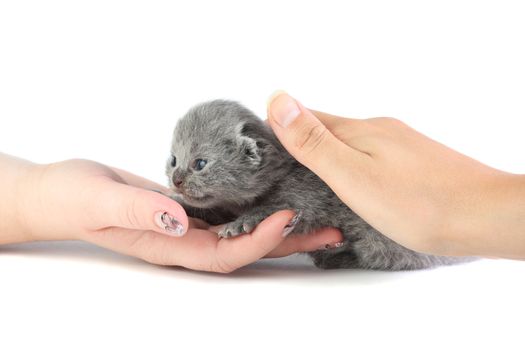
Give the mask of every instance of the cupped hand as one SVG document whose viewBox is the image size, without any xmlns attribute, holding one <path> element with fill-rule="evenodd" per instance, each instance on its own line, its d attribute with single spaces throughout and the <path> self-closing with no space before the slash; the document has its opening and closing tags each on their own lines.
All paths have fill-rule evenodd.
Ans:
<svg viewBox="0 0 525 350">
<path fill-rule="evenodd" d="M 168 189 L 155 183 L 125 171 L 87 160 L 71 160 L 47 165 L 37 165 L 28 173 L 18 191 L 18 207 L 19 219 L 31 240 L 77 239 L 87 241 L 121 253 L 137 257 L 155 264 L 181 266 L 192 269 L 227 273 L 264 257 L 280 257 L 303 251 L 310 251 L 329 247 L 342 239 L 340 231 L 328 228 L 307 235 L 283 237 L 283 230 L 295 214 L 288 210 L 277 212 L 258 225 L 253 233 L 230 239 L 219 239 L 217 233 L 220 227 L 213 227 L 201 220 L 188 218 L 180 205 L 161 193 L 169 193 Z"/>
</svg>

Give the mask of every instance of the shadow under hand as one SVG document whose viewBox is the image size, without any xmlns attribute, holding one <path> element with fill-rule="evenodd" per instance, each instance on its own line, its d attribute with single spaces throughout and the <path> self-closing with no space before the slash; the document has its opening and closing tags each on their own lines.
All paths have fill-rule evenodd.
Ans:
<svg viewBox="0 0 525 350">
<path fill-rule="evenodd" d="M 288 281 L 292 283 L 323 285 L 375 284 L 400 279 L 403 275 L 407 276 L 407 272 L 392 272 L 354 269 L 341 269 L 325 270 L 315 267 L 309 257 L 305 254 L 296 254 L 288 257 L 276 259 L 264 259 L 238 270 L 231 274 L 232 277 L 241 278 L 269 278 L 279 280 L 279 282 Z"/>
<path fill-rule="evenodd" d="M 344 269 L 338 270 L 323 270 L 316 268 L 306 254 L 298 254 L 283 258 L 263 259 L 229 274 L 221 274 L 188 270 L 180 267 L 164 266 L 153 265 L 137 258 L 124 255 L 81 241 L 54 241 L 52 242 L 35 242 L 0 246 L 0 254 L 15 255 L 33 257 L 65 260 L 69 263 L 73 261 L 103 264 L 140 272 L 145 272 L 170 278 L 180 278 L 203 282 L 218 281 L 239 283 L 239 281 L 258 281 L 262 280 L 293 284 L 321 285 L 326 286 L 334 285 L 377 284 L 400 279 L 415 272 L 392 272 Z"/>
<path fill-rule="evenodd" d="M 41 242 L 22 243 L 5 245 L 0 246 L 0 255 L 6 255 L 4 254 L 32 257 L 55 259 L 63 259 L 69 262 L 74 261 L 87 261 L 113 265 L 136 266 L 147 264 L 139 259 L 114 252 L 95 245 L 80 241 L 47 241 Z"/>
</svg>

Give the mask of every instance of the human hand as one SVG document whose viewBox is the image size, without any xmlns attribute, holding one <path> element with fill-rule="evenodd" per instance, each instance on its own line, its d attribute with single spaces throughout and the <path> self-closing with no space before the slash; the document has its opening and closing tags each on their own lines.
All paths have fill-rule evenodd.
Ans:
<svg viewBox="0 0 525 350">
<path fill-rule="evenodd" d="M 493 169 L 426 137 L 398 120 L 391 118 L 377 118 L 362 120 L 339 117 L 308 109 L 285 93 L 278 93 L 271 98 L 268 105 L 268 118 L 270 126 L 285 148 L 300 162 L 314 172 L 330 186 L 340 199 L 365 220 L 385 235 L 408 248 L 425 253 L 444 255 L 477 255 L 525 258 L 525 237 L 522 233 L 525 227 L 525 176 L 509 174 Z"/>
<path fill-rule="evenodd" d="M 168 193 L 168 189 L 138 176 L 88 160 L 70 160 L 48 165 L 33 165 L 33 169 L 24 176 L 17 197 L 20 201 L 18 205 L 18 212 L 27 240 L 77 239 L 87 241 L 109 249 L 140 258 L 154 264 L 183 266 L 191 269 L 221 272 L 229 272 L 263 257 L 274 257 L 285 256 L 300 251 L 310 251 L 338 242 L 342 239 L 340 232 L 334 229 L 325 229 L 313 234 L 303 236 L 283 237 L 283 229 L 295 214 L 289 210 L 278 212 L 266 219 L 249 235 L 227 240 L 219 239 L 217 233 L 220 227 L 213 227 L 200 220 L 188 218 L 180 205 L 166 196 L 150 190 Z"/>
</svg>

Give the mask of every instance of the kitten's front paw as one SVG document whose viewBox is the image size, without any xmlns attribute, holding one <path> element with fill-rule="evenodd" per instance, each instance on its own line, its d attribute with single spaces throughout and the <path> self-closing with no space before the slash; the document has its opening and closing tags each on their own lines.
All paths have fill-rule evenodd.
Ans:
<svg viewBox="0 0 525 350">
<path fill-rule="evenodd" d="M 253 229 L 263 220 L 255 217 L 240 217 L 232 222 L 225 224 L 224 228 L 218 232 L 218 236 L 224 238 L 236 237 L 242 234 L 251 233 Z"/>
</svg>

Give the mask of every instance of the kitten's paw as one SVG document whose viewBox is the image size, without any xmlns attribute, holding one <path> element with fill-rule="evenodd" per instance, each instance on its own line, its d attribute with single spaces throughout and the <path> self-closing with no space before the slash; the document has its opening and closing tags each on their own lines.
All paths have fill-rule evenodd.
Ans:
<svg viewBox="0 0 525 350">
<path fill-rule="evenodd" d="M 225 224 L 224 228 L 220 232 L 219 230 L 218 236 L 224 238 L 229 238 L 252 232 L 255 227 L 259 224 L 261 220 L 254 217 L 241 217 L 230 223 Z"/>
</svg>

